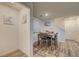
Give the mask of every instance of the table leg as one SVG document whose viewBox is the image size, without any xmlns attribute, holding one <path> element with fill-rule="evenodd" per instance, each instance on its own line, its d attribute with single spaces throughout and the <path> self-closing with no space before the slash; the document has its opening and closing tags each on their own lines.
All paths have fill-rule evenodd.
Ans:
<svg viewBox="0 0 79 59">
<path fill-rule="evenodd" d="M 39 33 L 38 36 L 38 47 L 40 43 L 39 38 Z"/>
<path fill-rule="evenodd" d="M 52 49 L 52 37 L 51 39 L 51 51 Z"/>
</svg>

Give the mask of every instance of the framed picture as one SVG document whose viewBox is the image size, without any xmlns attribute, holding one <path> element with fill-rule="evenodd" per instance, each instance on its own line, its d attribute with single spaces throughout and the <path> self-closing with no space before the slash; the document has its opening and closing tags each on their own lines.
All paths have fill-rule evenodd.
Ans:
<svg viewBox="0 0 79 59">
<path fill-rule="evenodd" d="M 27 20 L 27 14 L 26 14 L 24 15 L 23 16 L 23 20 L 22 24 L 26 24 Z"/>
<path fill-rule="evenodd" d="M 13 19 L 12 17 L 7 17 L 3 16 L 3 24 L 9 25 L 13 25 L 13 21 L 12 23 Z"/>
</svg>

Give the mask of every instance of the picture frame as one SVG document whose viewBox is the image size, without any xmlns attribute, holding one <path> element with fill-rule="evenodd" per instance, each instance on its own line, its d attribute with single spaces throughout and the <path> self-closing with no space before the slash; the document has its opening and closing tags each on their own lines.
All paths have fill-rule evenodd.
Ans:
<svg viewBox="0 0 79 59">
<path fill-rule="evenodd" d="M 27 14 L 24 14 L 23 16 L 23 20 L 22 24 L 26 24 L 27 22 Z"/>
<path fill-rule="evenodd" d="M 3 24 L 8 25 L 14 25 L 13 22 L 13 18 L 11 17 L 7 17 L 3 16 Z"/>
</svg>

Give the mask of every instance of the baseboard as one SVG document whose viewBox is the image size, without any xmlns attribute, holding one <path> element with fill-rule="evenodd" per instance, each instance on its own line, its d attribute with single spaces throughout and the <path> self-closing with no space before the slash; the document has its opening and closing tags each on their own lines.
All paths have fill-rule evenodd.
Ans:
<svg viewBox="0 0 79 59">
<path fill-rule="evenodd" d="M 26 52 L 21 50 L 21 49 L 18 50 L 22 52 L 22 53 L 28 57 L 29 57 L 27 53 Z"/>
<path fill-rule="evenodd" d="M 18 50 L 19 49 L 13 49 L 9 50 L 0 52 L 0 57 L 3 57 L 10 53 Z"/>
<path fill-rule="evenodd" d="M 22 50 L 18 49 L 20 51 L 25 55 L 28 57 L 28 55 L 24 52 Z"/>
<path fill-rule="evenodd" d="M 28 56 L 26 53 L 19 49 L 13 49 L 9 50 L 0 52 L 0 57 L 6 57 L 13 53 L 17 52 L 18 51 L 22 52 L 22 54 L 26 55 L 27 58 Z"/>
<path fill-rule="evenodd" d="M 22 54 L 27 56 L 25 53 L 18 49 L 17 50 L 6 52 L 8 53 L 4 52 L 6 53 L 1 56 L 2 57 L 6 57 L 14 53 L 18 52 L 18 51 L 22 53 Z M 17 57 L 18 57 L 18 56 L 17 55 Z"/>
</svg>

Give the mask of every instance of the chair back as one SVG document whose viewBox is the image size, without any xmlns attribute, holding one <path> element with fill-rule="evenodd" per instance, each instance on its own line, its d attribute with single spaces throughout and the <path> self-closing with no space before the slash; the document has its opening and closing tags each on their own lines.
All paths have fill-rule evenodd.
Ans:
<svg viewBox="0 0 79 59">
<path fill-rule="evenodd" d="M 40 33 L 39 36 L 41 39 L 46 39 L 47 33 Z"/>
</svg>

